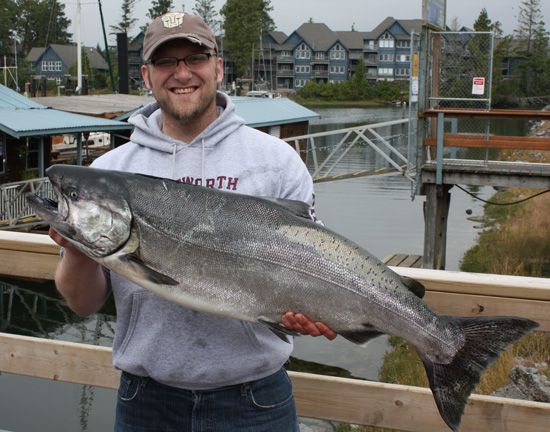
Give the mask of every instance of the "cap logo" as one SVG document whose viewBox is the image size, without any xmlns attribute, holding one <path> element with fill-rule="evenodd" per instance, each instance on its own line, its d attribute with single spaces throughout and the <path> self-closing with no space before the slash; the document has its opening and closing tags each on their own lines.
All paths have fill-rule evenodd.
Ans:
<svg viewBox="0 0 550 432">
<path fill-rule="evenodd" d="M 165 28 L 173 28 L 181 25 L 183 21 L 185 14 L 181 12 L 175 12 L 171 13 L 168 13 L 162 16 L 162 21 Z"/>
</svg>

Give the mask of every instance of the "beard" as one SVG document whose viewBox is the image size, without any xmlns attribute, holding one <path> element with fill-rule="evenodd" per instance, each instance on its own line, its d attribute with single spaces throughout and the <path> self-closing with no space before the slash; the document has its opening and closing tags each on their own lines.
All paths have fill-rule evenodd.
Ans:
<svg viewBox="0 0 550 432">
<path fill-rule="evenodd" d="M 199 99 L 198 103 L 190 106 L 189 105 L 181 106 L 174 102 L 172 99 L 159 97 L 156 98 L 164 114 L 181 123 L 187 123 L 199 121 L 203 115 L 212 109 L 216 109 L 217 80 L 218 76 L 218 71 L 215 69 L 214 85 L 208 84 L 203 87 L 204 93 L 203 97 Z"/>
<path fill-rule="evenodd" d="M 179 106 L 167 98 L 157 98 L 157 101 L 163 112 L 167 116 L 171 117 L 181 123 L 187 123 L 197 121 L 206 113 L 207 113 L 216 102 L 216 87 L 212 91 L 204 95 L 198 102 L 198 103 L 191 106 Z"/>
</svg>

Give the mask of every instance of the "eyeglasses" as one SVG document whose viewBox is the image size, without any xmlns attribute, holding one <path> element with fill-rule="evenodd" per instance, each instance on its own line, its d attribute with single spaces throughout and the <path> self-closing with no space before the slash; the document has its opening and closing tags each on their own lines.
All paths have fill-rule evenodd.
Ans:
<svg viewBox="0 0 550 432">
<path fill-rule="evenodd" d="M 171 57 L 162 57 L 154 59 L 149 60 L 147 63 L 152 65 L 156 68 L 160 70 L 167 71 L 176 69 L 180 62 L 182 62 L 186 65 L 188 69 L 193 70 L 197 70 L 199 69 L 209 62 L 210 57 L 214 55 L 213 53 L 196 53 L 181 58 Z"/>
</svg>

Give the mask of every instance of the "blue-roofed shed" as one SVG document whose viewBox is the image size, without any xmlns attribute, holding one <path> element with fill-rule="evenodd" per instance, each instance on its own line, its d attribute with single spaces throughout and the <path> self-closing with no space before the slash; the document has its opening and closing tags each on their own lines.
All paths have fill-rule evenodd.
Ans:
<svg viewBox="0 0 550 432">
<path fill-rule="evenodd" d="M 258 129 L 281 138 L 285 138 L 308 134 L 309 121 L 319 117 L 318 114 L 287 98 L 231 97 L 236 106 L 236 113 L 242 117 L 247 125 Z M 74 113 L 78 113 L 125 121 L 138 109 L 145 105 L 154 101 L 152 96 L 125 95 L 121 94 L 48 97 L 35 98 L 34 100 L 50 107 Z M 301 156 L 306 157 L 303 151 Z"/>
<path fill-rule="evenodd" d="M 65 112 L 49 108 L 35 101 L 29 99 L 0 84 L 0 183 L 14 182 L 33 175 L 42 177 L 50 161 L 51 145 L 51 136 L 65 134 L 80 134 L 88 132 L 106 132 L 127 131 L 131 129 L 131 125 L 123 122 Z"/>
</svg>

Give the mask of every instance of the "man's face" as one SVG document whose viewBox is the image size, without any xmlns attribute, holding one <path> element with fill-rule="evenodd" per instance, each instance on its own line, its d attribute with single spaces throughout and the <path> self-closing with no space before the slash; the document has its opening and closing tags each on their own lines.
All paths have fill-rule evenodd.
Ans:
<svg viewBox="0 0 550 432">
<path fill-rule="evenodd" d="M 220 58 L 214 55 L 204 64 L 190 68 L 182 61 L 174 68 L 162 68 L 151 64 L 142 66 L 142 74 L 145 84 L 152 91 L 164 114 L 169 120 L 181 123 L 187 123 L 191 122 L 208 124 L 216 119 L 216 90 L 223 77 L 223 71 Z M 183 58 L 192 54 L 212 52 L 206 48 L 183 39 L 166 42 L 154 51 L 152 60 L 168 57 Z"/>
</svg>

